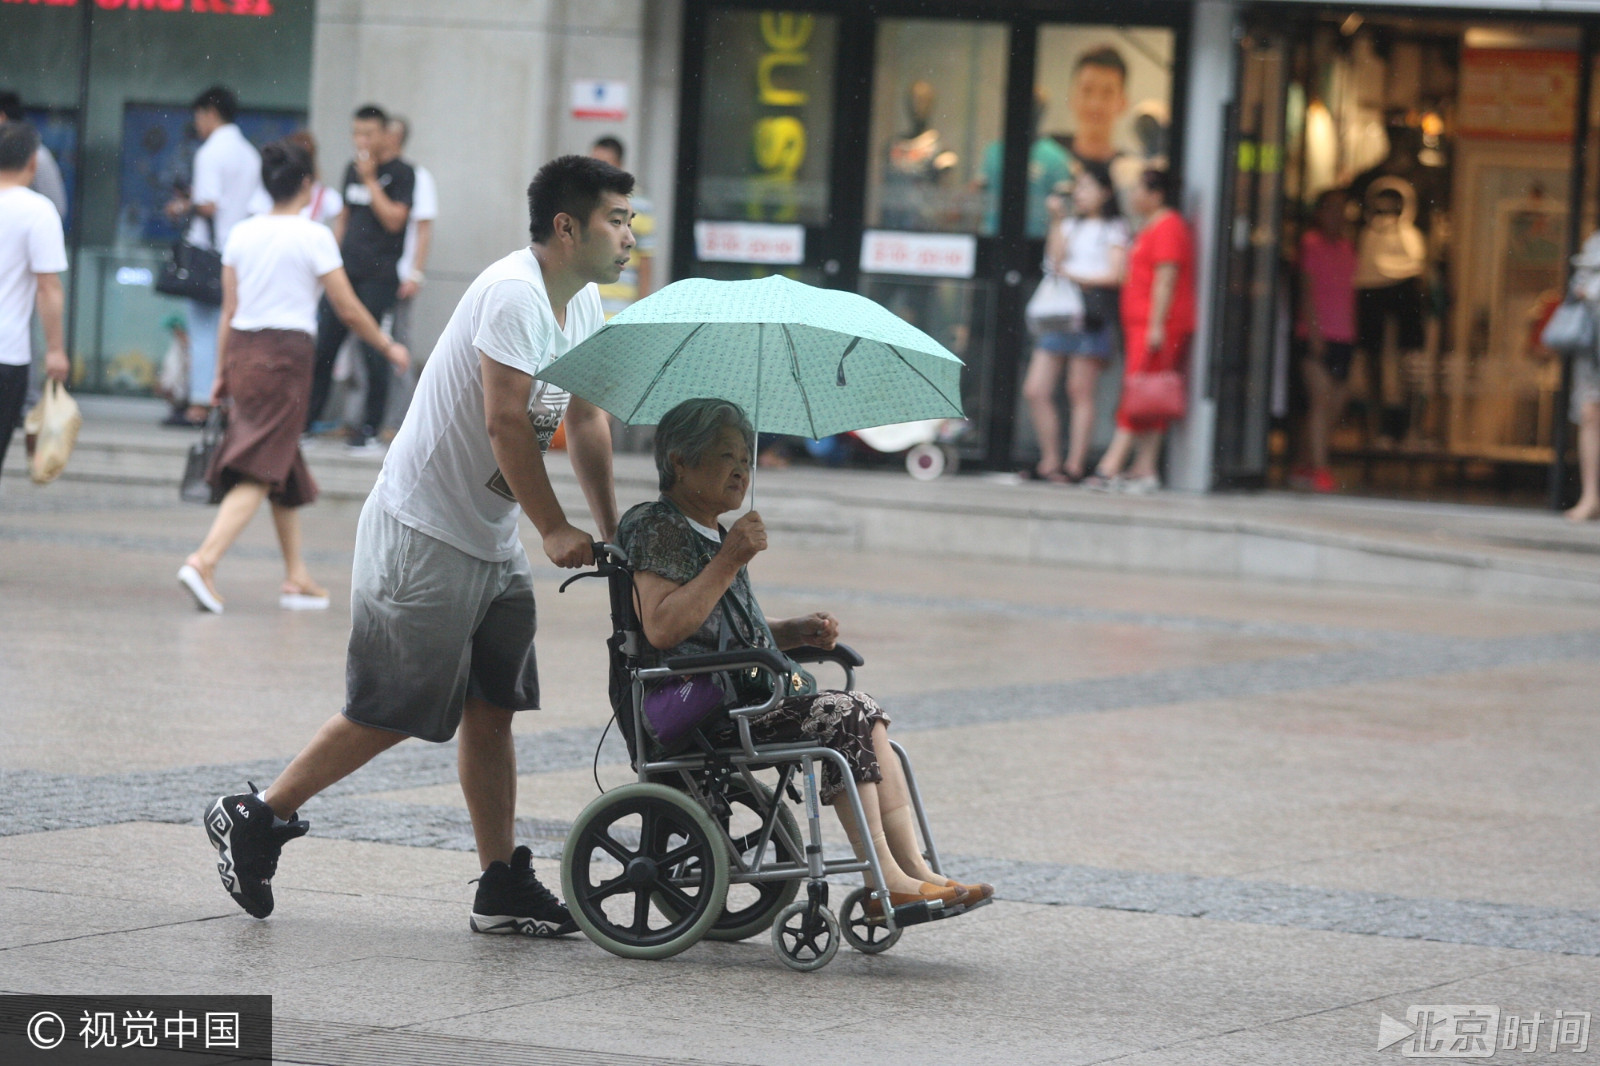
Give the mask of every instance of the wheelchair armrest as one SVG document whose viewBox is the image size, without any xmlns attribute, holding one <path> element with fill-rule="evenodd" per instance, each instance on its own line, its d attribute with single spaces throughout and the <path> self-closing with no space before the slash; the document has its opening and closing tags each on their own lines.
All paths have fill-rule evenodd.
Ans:
<svg viewBox="0 0 1600 1066">
<path fill-rule="evenodd" d="M 745 648 L 686 656 L 681 656 L 664 660 L 660 664 L 660 668 L 675 673 L 699 673 L 752 666 L 763 667 L 776 674 L 787 673 L 788 667 L 782 655 L 774 650 Z"/>
<path fill-rule="evenodd" d="M 856 668 L 864 665 L 864 660 L 853 648 L 844 644 L 836 644 L 832 650 L 809 646 L 803 646 L 792 649 L 787 652 L 788 657 L 795 662 L 804 664 L 809 663 L 832 662 L 844 667 Z"/>
</svg>

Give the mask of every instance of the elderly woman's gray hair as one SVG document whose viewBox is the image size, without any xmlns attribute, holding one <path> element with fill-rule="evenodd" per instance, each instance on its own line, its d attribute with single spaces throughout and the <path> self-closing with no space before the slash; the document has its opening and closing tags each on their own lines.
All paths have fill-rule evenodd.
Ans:
<svg viewBox="0 0 1600 1066">
<path fill-rule="evenodd" d="M 654 455 L 658 470 L 660 491 L 665 492 L 673 487 L 676 477 L 673 467 L 673 457 L 690 467 L 697 466 L 704 458 L 724 428 L 732 427 L 740 432 L 753 456 L 755 451 L 755 433 L 742 408 L 732 402 L 711 398 L 700 398 L 684 401 L 666 413 L 659 422 L 654 439 Z"/>
</svg>

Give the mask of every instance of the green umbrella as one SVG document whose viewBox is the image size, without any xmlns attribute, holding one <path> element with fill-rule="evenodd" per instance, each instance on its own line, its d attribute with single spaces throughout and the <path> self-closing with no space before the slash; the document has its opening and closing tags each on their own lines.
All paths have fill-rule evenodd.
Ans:
<svg viewBox="0 0 1600 1066">
<path fill-rule="evenodd" d="M 740 404 L 759 431 L 819 438 L 840 432 L 922 419 L 962 416 L 959 383 L 961 361 L 926 334 L 865 297 L 842 291 L 816 288 L 776 275 L 754 281 L 683 279 L 619 312 L 599 331 L 547 367 L 538 377 L 602 408 L 631 425 L 652 425 L 677 404 L 695 397 L 716 397 Z"/>
</svg>

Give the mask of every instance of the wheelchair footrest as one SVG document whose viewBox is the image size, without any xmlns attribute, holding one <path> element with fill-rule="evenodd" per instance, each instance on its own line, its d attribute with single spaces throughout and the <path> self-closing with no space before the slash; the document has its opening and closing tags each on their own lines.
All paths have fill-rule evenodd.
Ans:
<svg viewBox="0 0 1600 1066">
<path fill-rule="evenodd" d="M 894 919 L 896 926 L 902 928 L 908 926 L 923 924 L 957 916 L 992 901 L 984 900 L 973 904 L 960 904 L 951 906 L 935 905 L 925 901 L 921 901 L 903 904 L 893 908 Z M 869 913 L 868 920 L 877 923 L 881 923 L 881 918 L 872 918 Z"/>
</svg>

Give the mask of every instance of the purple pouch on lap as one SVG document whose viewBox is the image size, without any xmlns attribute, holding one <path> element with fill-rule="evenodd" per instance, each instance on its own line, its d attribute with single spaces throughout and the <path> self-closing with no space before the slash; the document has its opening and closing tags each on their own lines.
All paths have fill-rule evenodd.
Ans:
<svg viewBox="0 0 1600 1066">
<path fill-rule="evenodd" d="M 725 700 L 723 692 L 710 674 L 681 675 L 660 683 L 644 695 L 643 708 L 647 730 L 663 747 L 669 747 L 682 741 L 693 728 L 722 706 Z"/>
</svg>

